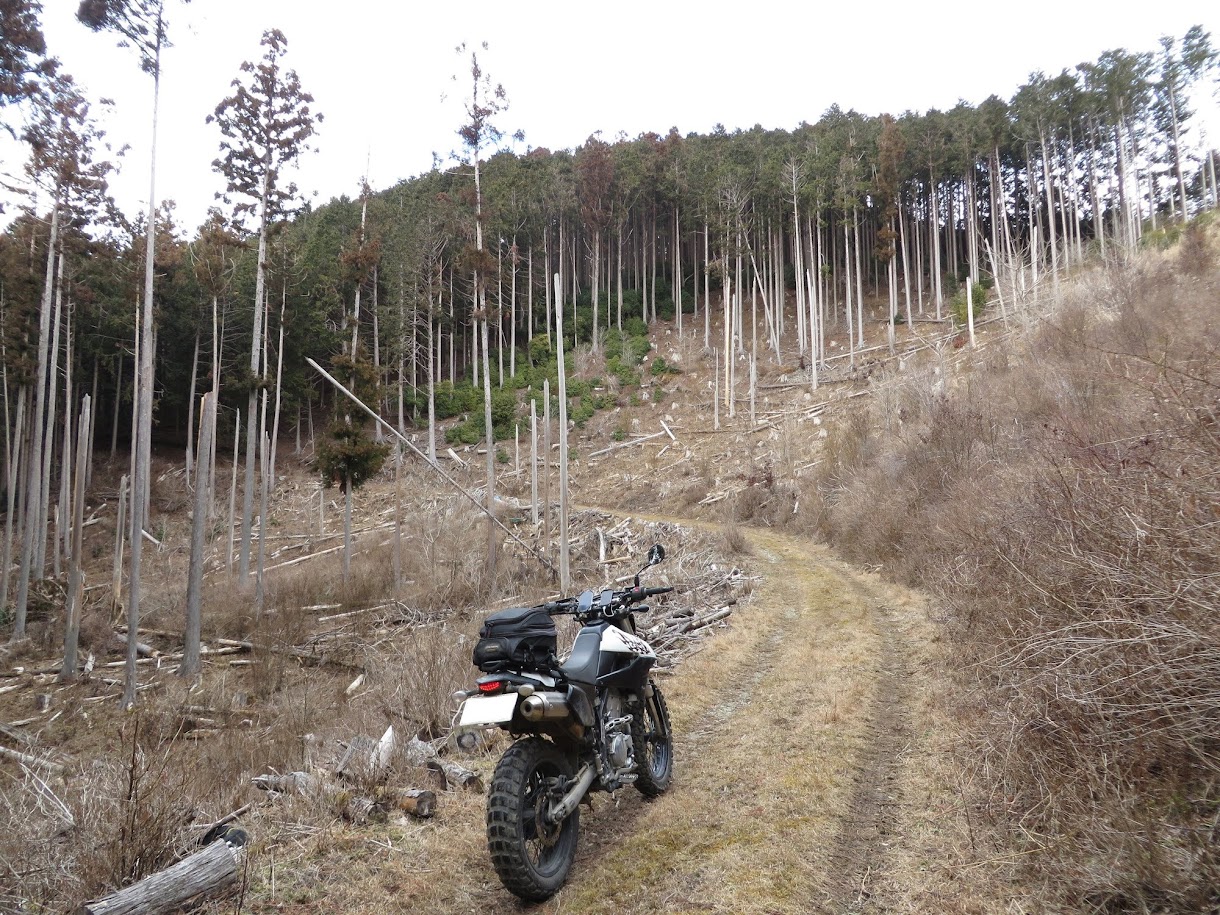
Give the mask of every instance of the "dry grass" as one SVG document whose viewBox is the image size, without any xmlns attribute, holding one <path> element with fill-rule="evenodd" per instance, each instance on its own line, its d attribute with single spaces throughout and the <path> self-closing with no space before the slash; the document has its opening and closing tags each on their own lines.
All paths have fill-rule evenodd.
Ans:
<svg viewBox="0 0 1220 915">
<path fill-rule="evenodd" d="M 819 483 L 824 533 L 840 551 L 936 590 L 954 610 L 953 636 L 963 664 L 963 714 L 977 722 L 967 769 L 988 801 L 986 814 L 1005 827 L 1029 877 L 1043 886 L 1043 904 L 1100 912 L 1197 912 L 1220 906 L 1220 857 L 1213 837 L 1220 808 L 1220 703 L 1220 632 L 1213 609 L 1220 604 L 1217 400 L 1220 330 L 1214 311 L 1220 284 L 1211 243 L 1193 229 L 1178 258 L 1182 271 L 1151 255 L 1116 264 L 1077 283 L 1057 309 L 1016 337 L 1008 357 L 987 357 L 986 369 L 949 386 L 934 369 L 874 402 L 871 414 L 837 427 Z"/>
</svg>

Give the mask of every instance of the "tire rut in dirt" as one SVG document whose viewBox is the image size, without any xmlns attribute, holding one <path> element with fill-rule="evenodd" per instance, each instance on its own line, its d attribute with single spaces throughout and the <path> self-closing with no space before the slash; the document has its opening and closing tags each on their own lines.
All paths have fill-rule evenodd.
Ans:
<svg viewBox="0 0 1220 915">
<path fill-rule="evenodd" d="M 725 700 L 710 708 L 705 714 L 705 720 L 701 725 L 678 738 L 680 746 L 685 750 L 707 744 L 725 728 L 738 712 L 752 701 L 756 689 L 772 671 L 780 648 L 788 634 L 789 629 L 797 615 L 790 611 L 774 621 L 772 630 L 761 644 L 748 673 L 740 677 L 732 677 L 734 688 Z M 763 550 L 762 555 L 772 563 L 779 564 L 786 560 L 773 555 L 769 550 Z M 729 672 L 725 672 L 726 681 L 730 679 Z"/>
<path fill-rule="evenodd" d="M 877 679 L 874 688 L 869 722 L 865 730 L 866 745 L 861 752 L 849 806 L 830 854 L 832 870 L 827 889 L 826 910 L 843 915 L 887 911 L 884 900 L 878 897 L 880 879 L 887 870 L 887 849 L 896 838 L 895 827 L 899 804 L 899 778 L 903 757 L 911 742 L 909 684 L 911 673 L 890 611 L 862 592 L 861 597 L 873 605 L 872 613 L 880 638 Z"/>
</svg>

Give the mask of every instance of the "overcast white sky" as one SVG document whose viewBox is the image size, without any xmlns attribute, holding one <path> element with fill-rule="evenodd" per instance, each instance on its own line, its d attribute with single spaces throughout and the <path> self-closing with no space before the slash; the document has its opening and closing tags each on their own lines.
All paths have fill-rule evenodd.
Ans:
<svg viewBox="0 0 1220 915">
<path fill-rule="evenodd" d="M 1027 0 L 1018 4 L 893 2 L 885 0 L 830 4 L 767 0 L 732 4 L 626 0 L 602 5 L 546 0 L 517 4 L 482 0 L 429 4 L 380 0 L 196 0 L 188 6 L 168 0 L 173 46 L 164 56 L 157 196 L 177 200 L 180 223 L 189 233 L 201 222 L 222 181 L 212 170 L 219 134 L 204 119 L 226 95 L 242 61 L 256 59 L 263 30 L 278 27 L 288 37 L 288 61 L 326 119 L 295 180 L 318 203 L 357 191 L 367 166 L 375 190 L 430 169 L 434 151 L 444 155 L 456 146 L 469 62 L 453 52 L 458 43 L 491 45 L 480 57 L 486 71 L 507 90 L 511 106 L 499 124 L 508 133 L 521 128 L 530 147 L 573 148 L 599 129 L 606 140 L 653 131 L 707 132 L 719 122 L 727 128 L 790 128 L 814 120 L 832 103 L 868 114 L 951 107 L 961 98 L 975 104 L 992 93 L 1008 98 L 1033 69 L 1056 73 L 1114 47 L 1153 51 L 1161 34 L 1180 36 L 1193 24 L 1203 24 L 1220 43 L 1220 2 L 1183 0 L 1140 5 L 1139 15 L 1124 0 Z M 113 191 L 130 216 L 147 206 L 150 79 L 139 72 L 133 53 L 116 47 L 112 34 L 92 34 L 74 21 L 77 0 L 44 0 L 43 24 L 49 47 L 93 98 L 113 97 L 117 108 L 106 120 L 111 139 L 132 145 Z M 1220 117 L 1208 112 L 1213 134 L 1220 133 Z"/>
</svg>

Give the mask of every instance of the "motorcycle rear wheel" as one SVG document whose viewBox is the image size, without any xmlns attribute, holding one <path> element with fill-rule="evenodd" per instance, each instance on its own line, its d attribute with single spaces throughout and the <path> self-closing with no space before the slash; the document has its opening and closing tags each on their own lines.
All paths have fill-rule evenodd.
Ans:
<svg viewBox="0 0 1220 915">
<path fill-rule="evenodd" d="M 665 792 L 671 784 L 673 771 L 673 741 L 667 705 L 660 688 L 653 684 L 653 696 L 645 701 L 643 709 L 633 717 L 631 730 L 637 769 L 636 788 L 647 797 L 655 797 Z"/>
<path fill-rule="evenodd" d="M 579 810 L 575 810 L 559 824 L 547 824 L 542 817 L 557 779 L 571 779 L 572 768 L 568 758 L 551 743 L 537 736 L 515 741 L 500 759 L 493 776 L 487 807 L 487 836 L 492 863 L 504 887 L 524 901 L 540 902 L 550 898 L 564 883 L 576 852 L 579 827 Z"/>
</svg>

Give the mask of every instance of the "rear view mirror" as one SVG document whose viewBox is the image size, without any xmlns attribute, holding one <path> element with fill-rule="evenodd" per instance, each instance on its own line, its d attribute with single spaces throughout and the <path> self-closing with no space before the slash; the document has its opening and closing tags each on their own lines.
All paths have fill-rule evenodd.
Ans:
<svg viewBox="0 0 1220 915">
<path fill-rule="evenodd" d="M 665 559 L 665 551 L 662 545 L 658 543 L 653 545 L 648 554 L 646 565 L 651 566 L 659 563 Z"/>
</svg>

